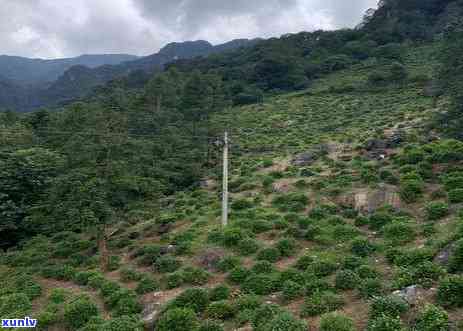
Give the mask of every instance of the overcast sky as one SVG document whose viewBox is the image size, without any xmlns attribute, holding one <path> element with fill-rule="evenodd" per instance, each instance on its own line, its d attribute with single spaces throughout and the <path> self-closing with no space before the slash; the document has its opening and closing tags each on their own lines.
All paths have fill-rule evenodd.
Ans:
<svg viewBox="0 0 463 331">
<path fill-rule="evenodd" d="M 68 57 L 84 54 L 115 53 L 128 53 L 138 55 L 147 55 L 155 52 L 167 42 L 203 39 L 215 44 L 239 38 L 270 37 L 292 32 L 353 27 L 359 23 L 365 11 L 376 6 L 377 0 L 0 0 L 0 54 L 47 58 Z"/>
</svg>

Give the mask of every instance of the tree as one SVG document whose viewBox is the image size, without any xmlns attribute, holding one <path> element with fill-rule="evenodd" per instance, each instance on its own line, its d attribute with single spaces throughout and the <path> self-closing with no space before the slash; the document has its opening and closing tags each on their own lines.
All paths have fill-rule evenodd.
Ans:
<svg viewBox="0 0 463 331">
<path fill-rule="evenodd" d="M 442 114 L 437 117 L 437 127 L 449 134 L 449 135 L 458 139 L 463 139 L 463 58 L 458 55 L 463 53 L 463 30 L 454 29 L 446 33 L 441 53 L 441 69 L 439 74 L 440 84 L 444 90 L 451 99 L 451 104 L 447 112 Z"/>
<path fill-rule="evenodd" d="M 0 195 L 0 246 L 6 247 L 13 244 L 18 240 L 24 237 L 29 233 L 34 233 L 34 229 L 25 226 L 24 221 L 33 206 L 39 202 L 44 192 L 49 186 L 54 177 L 58 175 L 64 163 L 63 157 L 56 153 L 46 149 L 40 148 L 30 148 L 32 149 L 18 150 L 11 152 L 6 152 L 0 153 L 0 186 L 2 189 Z"/>
</svg>

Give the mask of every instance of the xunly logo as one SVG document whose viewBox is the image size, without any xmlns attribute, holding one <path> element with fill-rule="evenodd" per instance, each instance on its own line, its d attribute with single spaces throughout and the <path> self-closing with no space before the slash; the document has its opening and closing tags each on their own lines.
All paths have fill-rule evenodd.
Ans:
<svg viewBox="0 0 463 331">
<path fill-rule="evenodd" d="M 22 319 L 2 319 L 2 323 L 1 324 L 2 328 L 35 328 L 37 325 L 37 319 L 32 319 L 28 317 L 26 317 Z"/>
</svg>

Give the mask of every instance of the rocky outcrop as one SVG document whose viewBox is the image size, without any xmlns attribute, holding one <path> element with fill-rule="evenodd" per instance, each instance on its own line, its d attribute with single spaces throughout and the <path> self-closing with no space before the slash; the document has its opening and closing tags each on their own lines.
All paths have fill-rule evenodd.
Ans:
<svg viewBox="0 0 463 331">
<path fill-rule="evenodd" d="M 399 210 L 401 206 L 401 201 L 400 196 L 396 188 L 394 187 L 384 185 L 376 190 L 360 190 L 344 195 L 337 199 L 337 203 L 343 206 L 353 208 L 362 213 L 369 214 L 386 205 L 391 205 L 394 209 Z"/>
</svg>

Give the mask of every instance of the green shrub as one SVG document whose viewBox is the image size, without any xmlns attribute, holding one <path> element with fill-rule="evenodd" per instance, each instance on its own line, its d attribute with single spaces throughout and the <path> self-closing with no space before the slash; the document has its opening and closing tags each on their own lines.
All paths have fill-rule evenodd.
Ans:
<svg viewBox="0 0 463 331">
<path fill-rule="evenodd" d="M 463 276 L 451 276 L 447 278 L 440 281 L 438 289 L 437 297 L 438 301 L 442 306 L 447 307 L 463 307 Z"/>
<path fill-rule="evenodd" d="M 297 247 L 297 243 L 294 239 L 284 238 L 286 239 L 282 239 L 276 243 L 275 248 L 279 251 L 281 256 L 285 257 L 289 257 L 295 254 L 295 252 Z"/>
<path fill-rule="evenodd" d="M 254 207 L 254 203 L 250 200 L 244 199 L 237 199 L 231 203 L 231 208 L 235 210 L 240 210 L 249 209 Z"/>
<path fill-rule="evenodd" d="M 57 313 L 56 312 L 46 311 L 42 311 L 37 317 L 37 325 L 41 326 L 40 327 L 40 328 L 47 329 L 52 325 L 58 322 L 59 321 L 59 317 Z"/>
<path fill-rule="evenodd" d="M 393 243 L 406 243 L 411 241 L 415 239 L 416 235 L 415 230 L 413 226 L 407 222 L 399 220 L 396 220 L 389 224 L 384 226 L 382 230 L 382 233 L 385 239 Z"/>
<path fill-rule="evenodd" d="M 400 190 L 400 195 L 403 201 L 407 203 L 413 203 L 417 201 L 422 196 L 424 189 L 424 183 L 422 179 L 409 179 L 407 180 L 403 180 L 401 181 Z"/>
<path fill-rule="evenodd" d="M 328 276 L 332 274 L 338 269 L 338 265 L 334 262 L 327 260 L 320 260 L 313 262 L 307 269 L 307 271 L 312 273 L 318 277 L 323 277 Z"/>
<path fill-rule="evenodd" d="M 241 261 L 239 257 L 233 256 L 225 256 L 218 262 L 217 267 L 219 271 L 226 272 L 232 270 L 232 269 L 241 265 Z"/>
<path fill-rule="evenodd" d="M 379 297 L 375 297 L 372 301 L 369 314 L 371 319 L 375 319 L 384 315 L 394 317 L 399 316 L 403 314 L 408 311 L 409 307 L 406 301 L 402 298 L 396 295 L 388 295 L 390 296 Z"/>
<path fill-rule="evenodd" d="M 258 242 L 254 239 L 250 238 L 245 238 L 238 243 L 237 248 L 239 254 L 246 256 L 254 254 L 259 250 L 259 246 Z"/>
<path fill-rule="evenodd" d="M 314 257 L 310 255 L 304 255 L 298 259 L 295 265 L 295 266 L 298 270 L 305 271 L 314 261 Z"/>
<path fill-rule="evenodd" d="M 250 274 L 250 272 L 248 269 L 239 266 L 231 270 L 227 278 L 230 282 L 237 284 L 239 284 L 243 282 Z"/>
<path fill-rule="evenodd" d="M 254 311 L 262 305 L 261 299 L 258 296 L 249 294 L 243 294 L 245 295 L 241 295 L 235 300 L 234 304 L 236 308 L 237 311 L 248 310 Z"/>
<path fill-rule="evenodd" d="M 68 326 L 72 330 L 76 330 L 82 327 L 94 317 L 98 316 L 98 307 L 87 297 L 81 297 L 76 300 L 68 304 L 64 308 L 64 318 Z"/>
<path fill-rule="evenodd" d="M 405 329 L 402 324 L 401 319 L 397 317 L 383 316 L 382 316 L 375 319 L 369 321 L 366 331 L 405 331 Z"/>
<path fill-rule="evenodd" d="M 359 285 L 358 290 L 361 297 L 366 298 L 371 298 L 376 296 L 380 296 L 383 292 L 382 282 L 380 280 L 376 279 L 363 279 Z"/>
<path fill-rule="evenodd" d="M 260 331 L 307 331 L 307 326 L 304 321 L 299 320 L 287 312 L 283 312 L 274 316 L 268 321 L 257 329 Z"/>
<path fill-rule="evenodd" d="M 371 229 L 375 230 L 379 230 L 386 225 L 392 222 L 393 218 L 389 213 L 385 212 L 377 212 L 369 217 L 368 220 L 368 224 Z"/>
<path fill-rule="evenodd" d="M 351 244 L 351 251 L 352 253 L 361 257 L 366 257 L 372 254 L 375 250 L 375 246 L 369 242 L 369 240 L 365 238 L 356 238 Z"/>
<path fill-rule="evenodd" d="M 14 293 L 16 294 L 11 294 L 3 296 L 0 296 L 0 314 L 1 318 L 18 318 L 18 316 L 27 316 L 30 312 L 32 310 L 32 306 L 31 301 L 27 295 L 23 293 Z"/>
<path fill-rule="evenodd" d="M 452 203 L 462 203 L 463 201 L 463 188 L 459 188 L 461 189 L 454 189 L 448 192 L 449 201 Z"/>
<path fill-rule="evenodd" d="M 462 272 L 463 270 L 463 239 L 461 239 L 455 243 L 455 247 L 450 258 L 449 265 L 450 270 L 454 272 Z"/>
<path fill-rule="evenodd" d="M 267 261 L 273 263 L 277 262 L 281 257 L 281 254 L 279 250 L 271 247 L 272 248 L 265 248 L 260 251 L 257 256 L 257 259 L 261 261 Z"/>
<path fill-rule="evenodd" d="M 152 245 L 147 245 L 140 248 L 135 252 L 134 257 L 140 258 L 139 259 L 139 263 L 142 265 L 148 266 L 153 264 L 156 260 L 158 258 L 161 256 L 161 246 L 154 244 L 150 244 Z"/>
<path fill-rule="evenodd" d="M 203 289 L 197 288 L 191 288 L 185 290 L 172 301 L 169 303 L 169 307 L 181 308 L 185 308 L 190 309 L 197 313 L 201 313 L 205 310 L 209 303 L 209 297 L 207 291 Z"/>
<path fill-rule="evenodd" d="M 160 288 L 160 284 L 159 283 L 155 278 L 147 276 L 144 276 L 140 281 L 137 286 L 135 290 L 137 294 L 141 295 L 144 294 L 158 290 Z"/>
<path fill-rule="evenodd" d="M 183 278 L 183 276 L 181 272 L 178 271 L 168 275 L 165 277 L 166 285 L 168 289 L 171 289 L 179 287 L 184 283 Z"/>
<path fill-rule="evenodd" d="M 419 313 L 415 326 L 414 330 L 425 331 L 449 331 L 449 318 L 447 312 L 441 308 L 430 304 L 429 304 Z"/>
<path fill-rule="evenodd" d="M 49 297 L 50 302 L 57 304 L 61 304 L 65 302 L 67 297 L 71 294 L 67 291 L 67 290 L 59 288 L 55 288 L 57 289 L 52 289 L 50 293 L 48 299 Z"/>
<path fill-rule="evenodd" d="M 219 286 L 212 288 L 209 292 L 209 299 L 210 301 L 214 301 L 227 300 L 229 297 L 231 293 L 231 289 L 228 286 L 224 285 L 219 285 Z"/>
<path fill-rule="evenodd" d="M 298 283 L 295 282 L 290 280 L 288 280 L 283 283 L 282 288 L 282 296 L 285 301 L 290 301 L 303 296 L 304 292 L 304 287 Z"/>
<path fill-rule="evenodd" d="M 322 315 L 320 323 L 320 331 L 357 331 L 352 320 L 346 316 L 338 313 L 328 313 L 323 315 Z"/>
<path fill-rule="evenodd" d="M 354 271 L 355 270 L 362 266 L 364 262 L 364 259 L 360 257 L 352 255 L 345 257 L 343 261 L 342 262 L 342 267 L 345 269 Z"/>
<path fill-rule="evenodd" d="M 344 290 L 348 290 L 356 288 L 360 281 L 360 280 L 359 276 L 355 272 L 348 270 L 341 270 L 336 273 L 335 284 L 336 288 Z"/>
<path fill-rule="evenodd" d="M 267 261 L 259 261 L 251 268 L 251 272 L 257 274 L 269 274 L 275 272 L 275 268 L 272 263 L 271 263 Z"/>
<path fill-rule="evenodd" d="M 428 220 L 433 221 L 435 221 L 445 217 L 449 214 L 449 205 L 443 202 L 430 202 L 426 207 L 426 213 Z"/>
<path fill-rule="evenodd" d="M 238 245 L 240 241 L 241 241 L 249 236 L 248 235 L 244 230 L 238 228 L 234 228 L 228 227 L 223 232 L 223 242 L 225 246 L 229 247 L 233 247 Z"/>
<path fill-rule="evenodd" d="M 272 204 L 274 206 L 281 212 L 300 212 L 304 210 L 308 204 L 308 198 L 304 194 L 298 193 L 289 193 L 291 194 L 277 196 L 277 197 L 273 199 Z"/>
<path fill-rule="evenodd" d="M 183 282 L 187 284 L 196 285 L 204 285 L 209 280 L 210 274 L 205 270 L 200 268 L 192 267 L 185 267 L 180 271 Z"/>
<path fill-rule="evenodd" d="M 265 305 L 261 305 L 255 309 L 254 314 L 251 321 L 254 330 L 261 330 L 262 327 L 270 321 L 277 315 L 285 311 L 279 306 L 275 304 L 263 304 Z"/>
<path fill-rule="evenodd" d="M 379 277 L 379 272 L 375 269 L 372 267 L 368 265 L 360 265 L 362 266 L 358 267 L 356 271 L 357 273 L 361 279 L 375 279 Z"/>
<path fill-rule="evenodd" d="M 198 331 L 224 331 L 224 330 L 223 326 L 219 323 L 215 321 L 210 320 L 206 320 L 200 325 Z"/>
<path fill-rule="evenodd" d="M 154 270 L 160 273 L 170 273 L 174 272 L 180 268 L 181 264 L 175 257 L 168 256 L 167 254 L 156 259 L 154 263 Z"/>
<path fill-rule="evenodd" d="M 107 264 L 108 271 L 114 271 L 118 269 L 119 269 L 120 265 L 120 257 L 118 256 L 110 256 L 108 262 L 108 266 Z"/>
<path fill-rule="evenodd" d="M 225 300 L 224 300 L 213 302 L 207 307 L 206 311 L 206 315 L 211 318 L 215 319 L 226 320 L 232 318 L 233 318 L 236 313 L 235 307 L 229 302 Z"/>
<path fill-rule="evenodd" d="M 184 308 L 173 308 L 175 309 L 170 309 L 161 316 L 158 321 L 156 325 L 156 331 L 196 331 L 199 327 L 199 323 L 194 311 Z"/>
<path fill-rule="evenodd" d="M 341 296 L 335 294 L 331 292 L 318 292 L 313 295 L 309 298 L 305 300 L 301 312 L 301 317 L 309 317 L 331 312 L 336 310 L 340 308 L 344 305 L 344 301 Z"/>
<path fill-rule="evenodd" d="M 123 291 L 120 293 L 126 293 L 120 295 L 116 304 L 113 310 L 113 316 L 119 316 L 119 317 L 127 315 L 133 315 L 141 313 L 142 307 L 137 298 L 135 294 L 127 291 Z"/>
<path fill-rule="evenodd" d="M 305 283 L 305 278 L 303 273 L 298 270 L 294 268 L 289 268 L 287 269 L 282 271 L 279 278 L 281 283 L 285 283 L 284 282 L 289 280 L 297 283 L 301 285 Z"/>
<path fill-rule="evenodd" d="M 122 282 L 127 282 L 138 281 L 142 278 L 142 274 L 133 269 L 127 267 L 123 267 L 120 271 L 120 277 Z"/>
<path fill-rule="evenodd" d="M 266 295 L 270 294 L 275 291 L 276 286 L 276 282 L 275 278 L 271 275 L 266 275 L 262 274 L 252 275 L 252 274 L 248 277 L 247 277 L 241 287 L 247 292 L 252 294 L 261 295 Z"/>
</svg>

